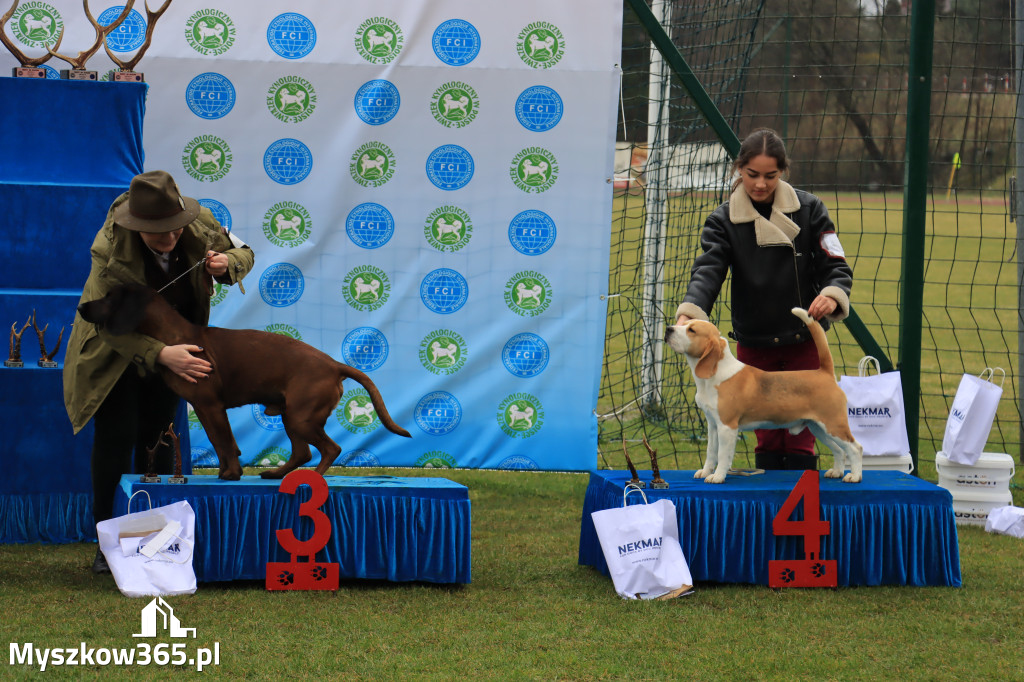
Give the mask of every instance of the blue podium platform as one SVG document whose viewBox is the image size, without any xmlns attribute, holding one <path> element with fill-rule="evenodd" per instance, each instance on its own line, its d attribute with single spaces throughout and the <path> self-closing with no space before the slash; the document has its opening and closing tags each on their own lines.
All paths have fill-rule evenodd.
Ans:
<svg viewBox="0 0 1024 682">
<path fill-rule="evenodd" d="M 327 545 L 315 560 L 339 564 L 339 577 L 444 583 L 470 583 L 471 573 L 471 513 L 467 487 L 443 478 L 415 478 L 384 476 L 326 476 L 329 497 L 320 509 L 331 521 L 331 534 Z M 148 492 L 154 508 L 185 499 L 196 513 L 196 542 L 193 563 L 198 581 L 265 580 L 267 562 L 286 562 L 292 558 L 278 544 L 276 530 L 292 528 L 296 538 L 303 541 L 312 535 L 312 522 L 299 515 L 299 505 L 310 498 L 310 488 L 303 485 L 293 494 L 279 492 L 280 482 L 247 475 L 237 482 L 222 481 L 214 476 L 189 476 L 187 484 L 140 483 L 137 476 L 125 475 L 115 496 L 115 515 L 127 514 L 129 497 L 139 489 Z M 145 494 L 132 500 L 132 512 L 145 509 Z"/>
<path fill-rule="evenodd" d="M 862 483 L 848 484 L 819 475 L 821 518 L 830 523 L 830 535 L 822 537 L 820 558 L 836 560 L 839 586 L 868 585 L 961 586 L 961 575 L 957 534 L 950 492 L 926 481 L 897 471 L 865 471 Z M 720 486 L 695 479 L 692 471 L 661 471 L 670 489 L 650 489 L 651 471 L 639 472 L 648 501 L 670 499 L 677 509 L 681 545 L 695 581 L 734 583 L 769 584 L 769 560 L 804 559 L 802 537 L 773 536 L 772 523 L 803 471 L 770 471 L 754 476 L 731 476 Z M 578 562 L 609 574 L 590 513 L 622 505 L 624 484 L 632 477 L 625 471 L 592 471 L 583 505 Z M 629 496 L 630 504 L 643 503 L 638 494 Z M 802 506 L 798 506 L 795 518 L 802 518 Z"/>
</svg>

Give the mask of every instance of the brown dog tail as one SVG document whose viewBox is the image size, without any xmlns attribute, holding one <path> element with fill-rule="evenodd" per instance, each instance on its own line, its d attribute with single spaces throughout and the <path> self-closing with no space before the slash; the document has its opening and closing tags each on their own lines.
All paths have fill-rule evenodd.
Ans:
<svg viewBox="0 0 1024 682">
<path fill-rule="evenodd" d="M 821 371 L 827 372 L 834 377 L 834 370 L 833 359 L 831 355 L 825 333 L 821 325 L 802 308 L 793 308 L 791 312 L 803 321 L 808 328 L 816 346 Z"/>
<path fill-rule="evenodd" d="M 338 362 L 343 379 L 350 378 L 356 381 L 365 388 L 370 398 L 375 410 L 383 425 L 391 432 L 406 437 L 411 437 L 410 433 L 395 422 L 390 415 L 386 407 L 383 399 L 376 386 L 369 376 L 357 368 Z"/>
</svg>

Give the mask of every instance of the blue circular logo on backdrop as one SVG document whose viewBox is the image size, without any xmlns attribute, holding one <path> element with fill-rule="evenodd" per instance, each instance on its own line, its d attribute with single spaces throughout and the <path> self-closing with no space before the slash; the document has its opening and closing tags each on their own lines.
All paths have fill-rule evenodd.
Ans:
<svg viewBox="0 0 1024 682">
<path fill-rule="evenodd" d="M 60 76 L 59 71 L 47 65 L 44 64 L 39 66 L 44 70 L 46 75 L 46 79 L 51 79 L 60 80 Z"/>
<path fill-rule="evenodd" d="M 418 426 L 427 433 L 433 435 L 441 435 L 449 433 L 457 427 L 462 417 L 462 406 L 453 395 L 444 391 L 438 391 L 427 394 L 419 400 L 414 409 L 414 418 Z"/>
<path fill-rule="evenodd" d="M 394 234 L 395 222 L 391 213 L 382 205 L 370 202 L 358 205 L 351 210 L 346 220 L 346 231 L 351 241 L 362 248 L 373 249 L 379 248 L 388 242 Z"/>
<path fill-rule="evenodd" d="M 146 22 L 138 11 L 132 9 L 122 23 L 107 36 L 106 43 L 113 52 L 125 52 L 132 51 L 142 46 L 145 40 Z M 103 26 L 107 26 L 119 17 L 124 8 L 124 5 L 107 8 L 96 18 L 96 22 Z"/>
<path fill-rule="evenodd" d="M 294 185 L 306 178 L 312 170 L 312 155 L 308 147 L 300 141 L 290 138 L 283 138 L 271 144 L 264 154 L 264 167 L 268 176 L 277 183 L 287 185 Z"/>
<path fill-rule="evenodd" d="M 540 470 L 539 465 L 532 459 L 528 457 L 520 455 L 512 455 L 502 460 L 497 466 L 498 469 L 511 470 Z"/>
<path fill-rule="evenodd" d="M 549 130 L 559 123 L 563 113 L 563 104 L 562 100 L 556 91 L 546 86 L 538 85 L 525 89 L 517 99 L 515 107 L 516 116 L 521 124 L 528 130 L 536 132 L 541 132 Z"/>
<path fill-rule="evenodd" d="M 342 456 L 340 464 L 347 467 L 377 467 L 381 465 L 376 455 L 369 451 L 364 449 L 359 449 Z M 337 460 L 335 466 L 339 465 Z"/>
<path fill-rule="evenodd" d="M 447 65 L 460 66 L 470 63 L 479 54 L 481 45 L 480 35 L 476 28 L 468 22 L 460 19 L 452 19 L 441 23 L 435 30 L 432 39 L 432 45 L 435 53 L 439 59 Z"/>
<path fill-rule="evenodd" d="M 534 210 L 528 210 L 519 213 L 509 223 L 508 236 L 511 244 L 518 251 L 526 255 L 538 255 L 547 252 L 555 242 L 557 231 L 554 221 L 544 211 Z"/>
<path fill-rule="evenodd" d="M 398 112 L 400 105 L 400 95 L 395 85 L 386 80 L 376 79 L 363 84 L 357 91 L 354 98 L 355 111 L 361 120 L 371 125 L 379 125 L 390 121 Z"/>
<path fill-rule="evenodd" d="M 187 105 L 193 113 L 201 118 L 209 120 L 221 118 L 231 111 L 236 101 L 236 94 L 234 86 L 229 79 L 219 73 L 207 72 L 198 75 L 191 80 L 186 88 L 185 96 Z"/>
<path fill-rule="evenodd" d="M 426 307 L 436 313 L 445 314 L 455 312 L 464 305 L 468 297 L 468 282 L 461 274 L 454 270 L 446 268 L 441 268 L 428 273 L 421 282 L 420 291 L 420 296 Z"/>
<path fill-rule="evenodd" d="M 190 448 L 191 461 L 193 468 L 206 468 L 218 466 L 218 459 L 215 452 L 207 448 L 195 447 Z"/>
<path fill-rule="evenodd" d="M 252 412 L 254 420 L 260 427 L 268 431 L 279 431 L 284 430 L 283 419 L 280 415 L 274 416 L 268 416 L 265 411 L 265 406 L 255 402 L 252 406 Z"/>
<path fill-rule="evenodd" d="M 309 54 L 314 48 L 316 41 L 316 31 L 312 22 L 303 15 L 296 13 L 284 13 L 271 20 L 267 30 L 267 38 L 269 45 L 274 52 L 287 59 L 299 59 Z"/>
<path fill-rule="evenodd" d="M 224 204 L 216 200 L 206 198 L 197 200 L 200 205 L 210 210 L 214 217 L 220 224 L 226 230 L 230 231 L 232 226 L 232 218 L 230 212 Z"/>
<path fill-rule="evenodd" d="M 341 348 L 343 361 L 348 364 L 364 371 L 372 371 L 382 366 L 389 353 L 389 346 L 385 336 L 377 329 L 370 327 L 361 327 L 353 330 L 344 337 Z"/>
<path fill-rule="evenodd" d="M 515 335 L 506 343 L 502 351 L 502 360 L 507 370 L 514 375 L 521 378 L 533 377 L 541 373 L 548 364 L 550 356 L 549 348 L 544 339 L 534 333 L 523 333 Z"/>
<path fill-rule="evenodd" d="M 278 263 L 270 266 L 261 275 L 259 285 L 261 296 L 266 303 L 274 307 L 286 307 L 292 305 L 298 301 L 304 291 L 304 278 L 299 268 L 289 263 Z"/>
<path fill-rule="evenodd" d="M 466 186 L 473 177 L 475 167 L 473 158 L 466 149 L 454 144 L 448 144 L 437 148 L 429 154 L 426 164 L 426 173 L 431 182 L 440 189 L 447 190 L 456 190 Z"/>
</svg>

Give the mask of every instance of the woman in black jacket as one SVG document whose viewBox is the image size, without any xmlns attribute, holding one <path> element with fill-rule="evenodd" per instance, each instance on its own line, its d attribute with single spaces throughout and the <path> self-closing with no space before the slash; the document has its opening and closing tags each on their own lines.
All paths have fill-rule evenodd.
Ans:
<svg viewBox="0 0 1024 682">
<path fill-rule="evenodd" d="M 852 273 L 825 205 L 816 196 L 792 187 L 781 178 L 789 166 L 784 143 L 773 130 L 759 128 L 744 140 L 733 166 L 739 175 L 730 198 L 706 219 L 701 236 L 702 254 L 695 259 L 686 295 L 677 310 L 677 325 L 692 319 L 706 319 L 731 269 L 732 336 L 736 341 L 736 356 L 741 362 L 768 371 L 818 369 L 817 352 L 804 324 L 789 311 L 794 307 L 804 308 L 828 330 L 831 323 L 848 317 Z M 764 469 L 817 469 L 813 435 L 807 429 L 796 435 L 780 430 L 756 430 L 755 465 Z"/>
</svg>

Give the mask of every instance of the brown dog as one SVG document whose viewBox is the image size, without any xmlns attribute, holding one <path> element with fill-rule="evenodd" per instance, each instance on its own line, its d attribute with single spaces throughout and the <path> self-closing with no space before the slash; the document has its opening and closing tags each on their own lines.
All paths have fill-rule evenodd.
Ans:
<svg viewBox="0 0 1024 682">
<path fill-rule="evenodd" d="M 816 345 L 820 366 L 818 370 L 768 372 L 743 364 L 732 355 L 727 341 L 711 322 L 696 320 L 668 328 L 664 339 L 677 352 L 684 354 L 695 378 L 697 404 L 704 411 L 708 424 L 708 445 L 705 465 L 693 475 L 710 483 L 723 483 L 732 464 L 739 430 L 786 428 L 795 434 L 807 428 L 831 449 L 834 457 L 833 466 L 824 476 L 854 483 L 862 480 L 862 448 L 849 429 L 846 397 L 836 382 L 832 358 L 822 326 L 799 307 L 791 311 L 806 324 Z M 844 475 L 847 463 L 851 472 Z"/>
<path fill-rule="evenodd" d="M 237 481 L 243 472 L 238 459 L 240 454 L 227 417 L 226 409 L 255 403 L 264 404 L 267 415 L 281 415 L 286 433 L 291 440 L 292 452 L 287 462 L 276 469 L 261 473 L 262 478 L 281 478 L 311 459 L 310 443 L 318 449 L 322 459 L 315 471 L 324 475 L 342 450 L 326 433 L 323 427 L 343 394 L 343 379 L 352 378 L 365 388 L 383 425 L 394 434 L 412 437 L 392 420 L 376 386 L 366 374 L 355 368 L 338 362 L 326 354 L 298 340 L 282 335 L 253 330 L 236 330 L 197 326 L 187 321 L 152 289 L 139 285 L 122 285 L 114 288 L 103 298 L 81 304 L 78 309 L 83 319 L 99 325 L 115 335 L 137 331 L 169 345 L 193 344 L 203 349 L 198 355 L 213 364 L 213 372 L 206 378 L 191 384 L 161 364 L 161 376 L 172 390 L 191 404 L 216 451 L 219 462 L 219 478 Z"/>
</svg>

